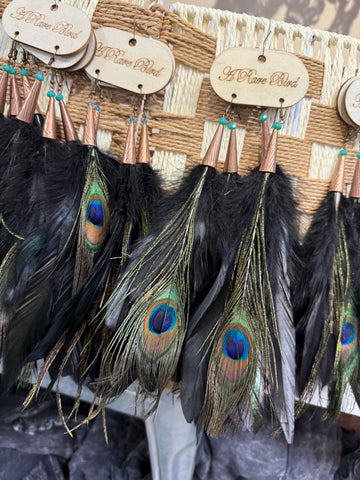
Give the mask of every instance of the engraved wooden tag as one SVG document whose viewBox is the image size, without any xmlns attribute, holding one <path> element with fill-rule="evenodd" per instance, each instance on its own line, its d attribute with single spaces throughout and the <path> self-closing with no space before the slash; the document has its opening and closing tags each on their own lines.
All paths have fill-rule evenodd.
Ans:
<svg viewBox="0 0 360 480">
<path fill-rule="evenodd" d="M 108 27 L 95 30 L 97 45 L 95 56 L 85 70 L 91 76 L 98 79 L 102 82 L 137 93 L 148 94 L 156 92 L 165 87 L 172 78 L 174 71 L 174 58 L 170 49 L 163 43 L 157 40 L 137 35 L 135 40 L 131 33 Z"/>
<path fill-rule="evenodd" d="M 90 40 L 86 48 L 85 54 L 79 62 L 72 66 L 67 69 L 67 70 L 72 71 L 77 71 L 84 68 L 90 63 L 94 56 L 96 51 L 96 37 L 94 33 L 95 32 L 93 32 L 90 38 Z"/>
<path fill-rule="evenodd" d="M 13 0 L 6 8 L 3 14 L 3 23 L 6 33 L 12 38 L 16 38 L 19 42 L 50 53 L 56 52 L 57 55 L 69 55 L 84 49 L 89 40 L 91 32 L 91 24 L 89 19 L 85 13 L 79 9 L 68 5 L 62 2 L 55 3 L 51 0 Z"/>
<path fill-rule="evenodd" d="M 210 81 L 215 92 L 224 100 L 238 104 L 272 107 L 279 107 L 282 99 L 282 106 L 286 107 L 294 105 L 304 97 L 307 91 L 309 83 L 309 76 L 305 66 L 299 57 L 286 52 L 268 50 L 262 56 L 258 49 L 235 47 L 226 50 L 216 57 L 210 71 Z"/>
<path fill-rule="evenodd" d="M 341 86 L 341 87 L 338 93 L 337 100 L 337 109 L 340 116 L 344 122 L 351 126 L 352 126 L 356 127 L 357 125 L 353 122 L 351 120 L 346 111 L 345 105 L 345 101 L 346 93 L 348 88 L 354 80 L 355 80 L 359 77 L 353 77 L 349 79 Z"/>
<path fill-rule="evenodd" d="M 346 91 L 344 100 L 346 113 L 350 119 L 356 126 L 360 126 L 360 77 L 358 77 L 352 81 L 348 87 Z"/>
<path fill-rule="evenodd" d="M 86 48 L 71 55 L 61 55 L 63 56 L 56 55 L 51 65 L 53 68 L 60 69 L 67 69 L 72 66 L 78 63 L 84 57 L 86 52 Z M 23 48 L 31 54 L 33 55 L 44 63 L 48 64 L 53 55 L 51 54 L 27 45 L 23 45 Z"/>
</svg>

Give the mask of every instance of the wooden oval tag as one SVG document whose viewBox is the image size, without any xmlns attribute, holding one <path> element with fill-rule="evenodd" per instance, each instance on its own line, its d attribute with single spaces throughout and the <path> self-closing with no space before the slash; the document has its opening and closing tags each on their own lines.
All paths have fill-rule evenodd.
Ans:
<svg viewBox="0 0 360 480">
<path fill-rule="evenodd" d="M 351 120 L 346 111 L 345 105 L 345 101 L 346 93 L 348 88 L 354 80 L 355 80 L 359 77 L 353 77 L 349 79 L 341 86 L 341 87 L 338 93 L 337 100 L 337 109 L 340 116 L 344 122 L 351 126 L 352 126 L 356 127 L 357 125 L 353 122 Z"/>
<path fill-rule="evenodd" d="M 356 125 L 354 126 L 360 126 L 360 77 L 356 77 L 350 84 L 347 89 L 345 95 L 344 101 L 345 107 L 346 112 L 351 121 Z"/>
<path fill-rule="evenodd" d="M 86 48 L 80 51 L 70 55 L 66 55 L 60 56 L 56 55 L 51 65 L 54 69 L 67 69 L 72 66 L 78 63 L 85 56 Z M 23 45 L 23 48 L 27 51 L 32 55 L 37 58 L 44 63 L 48 64 L 53 55 L 51 54 L 27 45 Z"/>
<path fill-rule="evenodd" d="M 306 94 L 309 83 L 309 76 L 306 68 L 300 58 L 287 52 L 267 50 L 262 56 L 258 49 L 235 47 L 226 50 L 216 57 L 210 71 L 210 82 L 217 95 L 228 102 L 239 104 L 272 107 L 279 107 L 283 98 L 282 107 L 289 107 L 299 102 Z"/>
<path fill-rule="evenodd" d="M 148 94 L 157 92 L 166 86 L 173 76 L 175 62 L 171 50 L 163 43 L 154 39 L 136 35 L 135 43 L 131 33 L 108 27 L 95 30 L 97 45 L 95 56 L 85 70 L 91 76 L 107 84 L 137 93 Z"/>
<path fill-rule="evenodd" d="M 69 55 L 84 49 L 89 40 L 91 32 L 91 24 L 89 19 L 85 13 L 79 9 L 68 5 L 62 2 L 55 2 L 51 0 L 13 0 L 6 8 L 3 14 L 3 22 L 4 28 L 9 37 L 25 44 L 46 52 L 52 53 L 56 52 L 57 55 Z"/>
<path fill-rule="evenodd" d="M 86 48 L 85 54 L 81 60 L 79 62 L 72 66 L 67 69 L 70 71 L 77 71 L 84 68 L 90 63 L 93 58 L 95 54 L 96 48 L 96 37 L 94 33 L 95 32 L 93 32 L 90 38 L 90 40 Z"/>
</svg>

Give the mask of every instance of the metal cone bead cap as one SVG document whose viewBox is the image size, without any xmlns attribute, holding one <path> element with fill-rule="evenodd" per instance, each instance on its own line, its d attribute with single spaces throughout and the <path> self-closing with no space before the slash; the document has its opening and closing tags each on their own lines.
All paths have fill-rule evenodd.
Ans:
<svg viewBox="0 0 360 480">
<path fill-rule="evenodd" d="M 213 138 L 203 159 L 202 164 L 208 166 L 216 168 L 220 151 L 223 134 L 224 128 L 224 124 L 219 124 Z"/>
<path fill-rule="evenodd" d="M 136 164 L 136 157 L 135 148 L 136 150 L 135 141 L 135 120 L 131 118 L 130 121 L 127 133 L 127 137 L 126 138 L 122 163 L 127 164 Z"/>
<path fill-rule="evenodd" d="M 229 143 L 225 162 L 224 167 L 224 173 L 237 173 L 238 169 L 237 151 L 236 138 L 236 130 L 232 128 L 230 135 Z"/>
<path fill-rule="evenodd" d="M 269 126 L 267 120 L 266 120 L 262 122 L 262 143 L 261 154 L 261 158 L 264 158 L 267 152 L 269 146 L 270 138 L 270 131 Z"/>
<path fill-rule="evenodd" d="M 23 95 L 25 100 L 26 99 L 31 89 L 31 85 L 30 83 L 27 75 L 22 75 L 23 91 Z M 39 105 L 36 105 L 35 110 L 35 114 L 41 114 L 41 112 L 38 106 Z"/>
<path fill-rule="evenodd" d="M 150 164 L 151 160 L 149 145 L 147 122 L 143 121 L 142 124 L 140 138 L 138 157 L 137 163 L 143 163 Z"/>
<path fill-rule="evenodd" d="M 59 95 L 56 97 L 59 102 L 59 104 L 65 135 L 66 142 L 77 141 L 78 137 L 72 120 L 65 104 L 63 100 L 63 98 L 59 98 Z"/>
<path fill-rule="evenodd" d="M 95 132 L 97 132 L 99 126 L 100 116 L 101 108 L 98 106 L 97 105 L 94 109 L 94 116 Z"/>
<path fill-rule="evenodd" d="M 19 113 L 16 118 L 26 123 L 32 123 L 34 118 L 35 110 L 40 92 L 42 84 L 42 82 L 44 79 L 43 75 L 39 74 L 36 74 L 36 78 L 32 87 L 28 95 L 25 100 Z"/>
<path fill-rule="evenodd" d="M 10 77 L 10 116 L 17 116 L 19 113 L 21 109 L 21 100 L 15 74 L 11 74 Z"/>
<path fill-rule="evenodd" d="M 344 191 L 344 184 L 345 162 L 345 156 L 347 155 L 341 155 L 339 159 L 335 170 L 333 175 L 329 189 L 330 192 L 338 192 L 343 193 Z"/>
<path fill-rule="evenodd" d="M 356 165 L 353 178 L 352 183 L 350 194 L 350 197 L 356 198 L 360 198 L 360 159 L 358 159 Z"/>
<path fill-rule="evenodd" d="M 87 113 L 86 117 L 82 143 L 85 145 L 96 147 L 97 146 L 96 137 L 96 133 L 94 117 L 94 105 L 92 102 L 88 102 L 87 107 Z"/>
<path fill-rule="evenodd" d="M 272 173 L 276 173 L 276 161 L 277 153 L 278 133 L 278 129 L 275 127 L 271 135 L 269 144 L 268 148 L 264 157 L 262 157 L 260 166 L 259 171 Z"/>
<path fill-rule="evenodd" d="M 4 112 L 6 100 L 7 87 L 9 78 L 9 72 L 5 70 L 4 71 L 0 80 L 0 114 L 3 114 Z"/>
<path fill-rule="evenodd" d="M 50 96 L 46 114 L 46 115 L 44 123 L 42 136 L 45 138 L 53 139 L 57 139 L 56 125 L 55 102 L 55 96 Z"/>
</svg>

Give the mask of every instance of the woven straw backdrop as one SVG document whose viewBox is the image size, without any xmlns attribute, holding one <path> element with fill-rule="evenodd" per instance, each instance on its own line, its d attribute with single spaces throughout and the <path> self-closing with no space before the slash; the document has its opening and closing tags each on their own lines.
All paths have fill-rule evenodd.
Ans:
<svg viewBox="0 0 360 480">
<path fill-rule="evenodd" d="M 209 80 L 209 71 L 215 56 L 227 48 L 235 46 L 261 47 L 269 28 L 269 19 L 176 3 L 169 12 L 160 5 L 153 4 L 146 10 L 140 1 L 136 19 L 136 30 L 139 35 L 150 35 L 168 44 L 172 48 L 176 61 L 176 70 L 173 80 L 164 90 L 153 95 L 147 100 L 148 118 L 151 131 L 150 142 L 153 149 L 153 166 L 161 171 L 166 181 L 170 184 L 182 177 L 185 168 L 200 162 L 216 128 L 218 118 L 223 115 L 227 105 L 212 90 Z M 335 104 L 337 93 L 343 82 L 358 72 L 360 40 L 346 36 L 277 21 L 271 21 L 271 33 L 266 44 L 267 48 L 284 50 L 299 55 L 308 69 L 310 82 L 306 97 L 297 105 L 287 109 L 278 147 L 278 163 L 283 166 L 286 172 L 296 177 L 297 192 L 304 219 L 312 215 L 327 192 L 331 176 L 347 133 L 347 127 L 337 115 Z M 140 105 L 139 97 L 120 89 L 105 89 L 98 139 L 99 147 L 121 157 L 128 119 L 135 105 Z M 64 2 L 83 8 L 92 19 L 94 27 L 109 26 L 132 32 L 135 9 L 134 4 L 115 0 L 68 0 Z M 244 106 L 239 109 L 240 118 L 235 119 L 238 125 L 239 172 L 245 174 L 258 163 L 260 144 L 259 110 Z M 81 133 L 91 83 L 84 73 L 66 74 L 63 91 L 75 124 Z M 349 152 L 346 163 L 346 185 L 351 183 L 358 146 L 356 142 L 347 146 Z M 220 169 L 225 158 L 228 132 L 225 133 L 220 159 Z M 0 15 L 9 2 L 0 0 Z M 276 111 L 268 110 L 270 120 L 274 119 Z M 45 97 L 39 104 L 45 110 Z"/>
</svg>

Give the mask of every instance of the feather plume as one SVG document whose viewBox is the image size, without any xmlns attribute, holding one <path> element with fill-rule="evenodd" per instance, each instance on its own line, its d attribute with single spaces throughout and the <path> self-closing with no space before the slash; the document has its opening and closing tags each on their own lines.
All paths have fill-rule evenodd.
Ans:
<svg viewBox="0 0 360 480">
<path fill-rule="evenodd" d="M 316 387 L 327 385 L 336 371 L 337 373 L 341 363 L 342 353 L 341 332 L 346 310 L 353 311 L 351 297 L 351 270 L 349 260 L 348 235 L 346 199 L 342 195 L 343 182 L 338 186 L 328 193 L 315 215 L 300 251 L 303 264 L 297 283 L 294 296 L 294 308 L 296 321 L 298 354 L 301 358 L 301 362 L 298 373 L 298 383 L 301 396 L 299 404 L 299 413 L 304 407 L 304 403 L 310 399 Z M 344 162 L 342 157 L 335 174 L 335 179 L 339 177 L 339 173 L 343 172 Z M 333 401 L 334 408 L 341 396 L 340 391 L 338 400 L 333 396 Z"/>
<path fill-rule="evenodd" d="M 134 371 L 144 393 L 151 393 L 157 399 L 175 373 L 187 327 L 190 302 L 205 285 L 211 265 L 221 263 L 222 249 L 217 250 L 218 245 L 209 243 L 208 233 L 212 239 L 211 228 L 215 228 L 211 222 L 211 208 L 217 208 L 217 200 L 222 189 L 222 178 L 212 166 L 216 164 L 224 126 L 220 125 L 204 158 L 203 165 L 196 167 L 183 182 L 179 189 L 157 212 L 163 212 L 154 223 L 151 232 L 139 245 L 130 257 L 130 265 L 119 279 L 107 305 L 106 324 L 116 331 L 102 360 L 102 368 L 105 378 L 101 380 L 103 391 L 109 397 L 123 393 Z"/>
<path fill-rule="evenodd" d="M 249 426 L 256 427 L 266 397 L 283 429 L 288 442 L 292 441 L 294 422 L 294 392 L 295 370 L 294 354 L 295 350 L 292 310 L 290 300 L 290 290 L 294 267 L 294 251 L 297 240 L 295 224 L 295 205 L 290 181 L 278 166 L 275 174 L 254 170 L 244 183 L 243 191 L 248 213 L 242 217 L 239 245 L 230 289 L 223 313 L 212 335 L 207 387 L 201 417 L 207 431 L 212 435 L 218 434 L 229 416 L 235 413 Z"/>
</svg>

